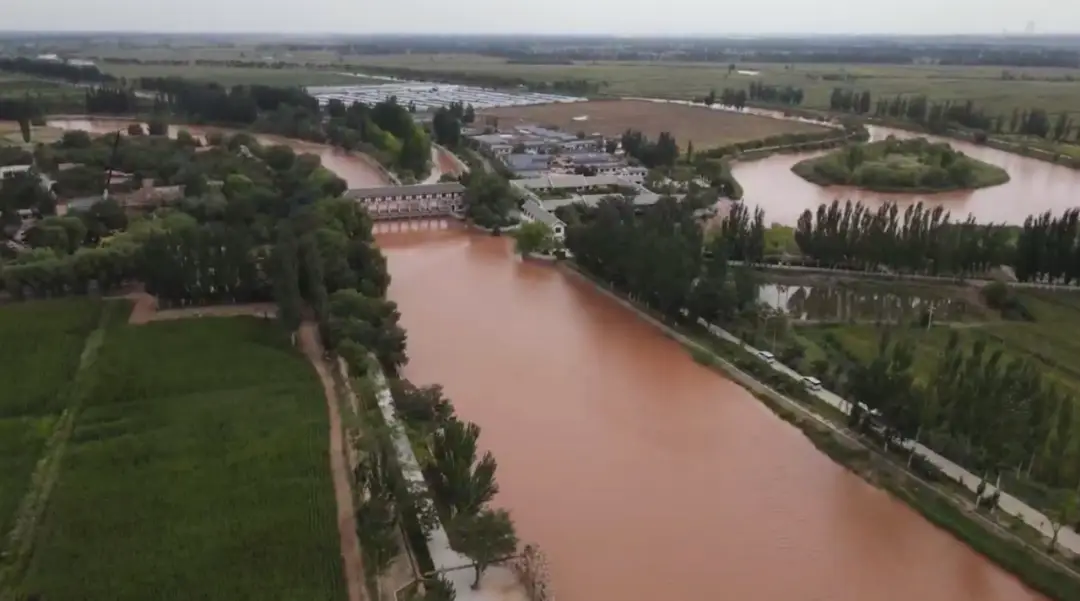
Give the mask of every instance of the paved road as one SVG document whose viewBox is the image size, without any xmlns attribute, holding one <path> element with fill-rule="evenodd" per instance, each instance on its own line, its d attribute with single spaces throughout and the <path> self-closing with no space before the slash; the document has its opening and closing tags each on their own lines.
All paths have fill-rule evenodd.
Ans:
<svg viewBox="0 0 1080 601">
<path fill-rule="evenodd" d="M 884 272 L 873 272 L 831 268 L 790 265 L 754 264 L 754 268 L 769 271 L 794 272 L 801 272 L 813 274 L 858 277 L 863 277 L 883 281 L 921 281 L 962 285 L 983 286 L 996 281 L 977 278 L 967 278 L 963 279 L 947 276 L 936 276 L 913 274 L 892 274 Z M 1010 286 L 1020 288 L 1075 291 L 1080 291 L 1080 285 L 1073 285 L 1031 282 L 1005 282 Z M 728 261 L 734 265 L 742 265 L 743 261 Z"/>
<path fill-rule="evenodd" d="M 974 493 L 977 489 L 980 478 L 921 444 L 908 440 L 903 443 L 904 447 L 923 457 L 950 477 L 957 480 Z M 999 500 L 999 508 L 1007 513 L 1019 518 L 1048 537 L 1053 536 L 1050 520 L 1042 513 L 1003 491 Z M 851 412 L 852 403 L 825 389 L 810 393 L 847 415 Z M 1064 526 L 1059 533 L 1058 544 L 1074 552 L 1080 552 L 1080 535 L 1070 528 Z M 756 354 L 758 349 L 744 344 L 740 339 L 719 327 L 701 322 L 714 335 L 724 340 L 741 345 L 749 351 Z M 803 375 L 776 361 L 767 362 L 773 369 L 798 381 L 802 381 Z M 988 484 L 986 490 L 987 494 L 992 493 L 996 488 Z"/>
</svg>

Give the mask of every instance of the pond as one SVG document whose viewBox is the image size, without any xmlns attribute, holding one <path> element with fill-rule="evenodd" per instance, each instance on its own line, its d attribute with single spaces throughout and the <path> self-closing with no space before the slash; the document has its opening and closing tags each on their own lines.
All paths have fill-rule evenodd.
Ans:
<svg viewBox="0 0 1080 601">
<path fill-rule="evenodd" d="M 964 300 L 926 290 L 908 291 L 893 287 L 858 288 L 835 284 L 809 285 L 790 285 L 770 283 L 761 286 L 759 290 L 760 302 L 785 313 L 794 320 L 810 322 L 839 322 L 866 321 L 892 323 L 908 323 L 919 319 L 926 312 L 931 312 L 935 321 L 963 321 L 972 318 L 973 308 Z"/>
</svg>

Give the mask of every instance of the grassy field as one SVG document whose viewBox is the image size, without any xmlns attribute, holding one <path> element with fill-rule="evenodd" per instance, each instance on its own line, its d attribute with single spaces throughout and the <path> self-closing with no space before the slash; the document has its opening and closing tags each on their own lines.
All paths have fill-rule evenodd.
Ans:
<svg viewBox="0 0 1080 601">
<path fill-rule="evenodd" d="M 785 133 L 814 133 L 828 131 L 824 128 L 804 123 L 683 105 L 629 100 L 610 100 L 584 103 L 569 103 L 498 108 L 486 110 L 481 114 L 498 117 L 502 127 L 518 122 L 548 124 L 570 132 L 600 133 L 606 136 L 619 136 L 629 128 L 637 129 L 655 140 L 661 132 L 669 131 L 683 148 L 689 140 L 698 149 L 705 149 L 721 145 L 752 140 Z"/>
<path fill-rule="evenodd" d="M 227 86 L 256 84 L 282 86 L 356 85 L 371 83 L 369 79 L 336 72 L 297 68 L 289 68 L 275 69 L 271 68 L 183 65 L 105 64 L 99 65 L 104 72 L 130 79 L 141 77 L 181 77 L 204 81 L 213 81 Z"/>
<path fill-rule="evenodd" d="M 96 326 L 101 304 L 84 300 L 58 300 L 0 307 L 0 400 L 0 541 L 5 541 L 13 525 L 14 514 L 29 485 L 31 474 L 55 422 L 66 405 L 69 384 L 77 367 L 86 337 Z"/>
<path fill-rule="evenodd" d="M 277 599 L 321 601 L 344 598 L 334 500 L 328 467 L 327 415 L 319 384 L 310 366 L 275 325 L 253 318 L 215 318 L 122 327 L 110 333 L 98 359 L 97 383 L 78 419 L 23 588 L 50 601 L 108 599 L 117 601 Z"/>
<path fill-rule="evenodd" d="M 980 339 L 985 340 L 989 350 L 1001 349 L 1005 352 L 1004 361 L 1020 356 L 1035 361 L 1049 379 L 1059 384 L 1080 400 L 1080 364 L 1075 360 L 1080 354 L 1080 343 L 1075 334 L 1080 330 L 1080 294 L 1068 292 L 1024 291 L 1017 295 L 1035 317 L 1035 322 L 1002 321 L 991 317 L 984 322 L 957 330 L 964 345 L 970 345 Z M 865 362 L 876 356 L 881 329 L 871 324 L 813 326 L 797 328 L 797 335 L 813 347 L 810 352 L 815 358 L 825 356 L 831 361 L 846 361 L 849 356 Z M 927 329 L 910 327 L 897 332 L 916 341 L 915 370 L 917 378 L 924 382 L 934 374 L 952 330 L 945 327 Z M 979 312 L 973 311 L 968 316 L 979 320 Z"/>
<path fill-rule="evenodd" d="M 746 88 L 752 80 L 775 85 L 791 85 L 803 88 L 806 94 L 804 106 L 811 108 L 828 108 L 830 94 L 833 88 L 869 89 L 874 97 L 891 97 L 897 94 L 924 94 L 935 100 L 972 100 L 994 114 L 1011 114 L 1013 108 L 1041 107 L 1051 113 L 1064 112 L 1080 115 L 1076 99 L 1080 94 L 1080 70 L 1047 68 L 1020 68 L 941 66 L 929 65 L 738 64 L 739 70 L 758 71 L 758 75 L 728 74 L 728 65 L 703 63 L 594 61 L 565 65 L 531 65 L 509 64 L 503 59 L 473 55 L 411 55 L 347 56 L 341 58 L 344 63 L 450 72 L 455 71 L 520 77 L 530 81 L 548 81 L 562 79 L 585 79 L 602 83 L 603 94 L 621 96 L 641 96 L 686 99 L 707 94 L 710 89 Z M 1002 78 L 1006 70 L 1017 79 Z"/>
</svg>

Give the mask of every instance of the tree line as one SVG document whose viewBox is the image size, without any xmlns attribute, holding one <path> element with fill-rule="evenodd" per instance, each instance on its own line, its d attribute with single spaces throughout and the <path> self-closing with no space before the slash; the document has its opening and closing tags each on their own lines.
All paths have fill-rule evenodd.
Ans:
<svg viewBox="0 0 1080 601">
<path fill-rule="evenodd" d="M 964 221 L 952 221 L 950 213 L 940 206 L 930 207 L 919 203 L 909 206 L 901 212 L 897 203 L 884 203 L 875 210 L 861 202 L 833 202 L 802 213 L 795 229 L 795 238 L 801 252 L 820 266 L 876 271 L 883 268 L 902 273 L 965 276 L 985 274 L 991 269 L 1004 265 L 1012 268 L 1018 280 L 1069 284 L 1080 280 L 1080 209 L 1069 209 L 1057 217 L 1049 212 L 1027 218 L 1022 227 L 977 223 L 970 214 Z"/>
<path fill-rule="evenodd" d="M 0 57 L 0 71 L 6 71 L 53 79 L 60 79 L 71 83 L 80 84 L 84 83 L 103 84 L 115 83 L 117 79 L 113 76 L 102 72 L 95 66 L 77 66 L 62 62 L 41 60 L 23 57 L 6 58 Z"/>
<path fill-rule="evenodd" d="M 959 333 L 953 331 L 933 371 L 920 383 L 914 374 L 914 343 L 911 337 L 895 336 L 887 330 L 881 337 L 874 360 L 851 367 L 846 375 L 845 390 L 856 403 L 850 417 L 853 425 L 864 430 L 874 421 L 881 426 L 887 441 L 915 439 L 981 475 L 977 504 L 986 501 L 996 506 L 996 498 L 983 496 L 987 480 L 996 479 L 999 490 L 1002 486 L 1001 476 L 1007 472 L 1024 473 L 1045 486 L 1072 491 L 1080 484 L 1080 462 L 1073 450 L 1076 434 L 1073 413 L 1074 400 L 1056 384 L 1041 376 L 1038 368 L 1027 359 L 1007 356 L 1003 347 L 990 345 L 984 337 L 977 337 L 970 345 L 963 342 Z M 1063 519 L 1055 522 L 1055 537 Z"/>
<path fill-rule="evenodd" d="M 717 236 L 707 242 L 689 204 L 665 197 L 654 205 L 643 209 L 639 216 L 631 200 L 614 197 L 602 200 L 595 208 L 579 207 L 575 216 L 569 218 L 566 245 L 584 269 L 641 303 L 674 320 L 703 318 L 710 322 L 722 321 L 754 306 L 757 298 L 757 284 L 749 267 L 729 267 L 729 256 L 738 249 L 728 249 L 732 239 L 741 240 L 740 233 Z"/>
<path fill-rule="evenodd" d="M 658 167 L 672 167 L 678 159 L 680 151 L 674 136 L 668 132 L 661 132 L 658 138 L 653 141 L 640 131 L 629 129 L 621 136 L 621 145 L 626 154 L 638 160 L 643 165 L 651 169 Z"/>
<path fill-rule="evenodd" d="M 814 211 L 806 210 L 799 218 L 795 231 L 795 239 L 802 253 L 822 266 L 876 271 L 883 268 L 905 273 L 965 275 L 983 273 L 990 268 L 1007 263 L 1010 257 L 1009 230 L 1003 226 L 977 224 L 971 215 L 963 222 L 951 222 L 951 215 L 940 206 L 931 207 L 918 203 L 907 207 L 902 214 L 897 203 L 884 203 L 875 210 L 860 202 L 822 204 Z"/>
<path fill-rule="evenodd" d="M 1020 109 L 1015 107 L 1010 116 L 990 114 L 970 100 L 932 102 L 924 95 L 898 95 L 873 101 L 869 90 L 859 91 L 835 87 L 830 97 L 830 110 L 866 115 L 871 114 L 877 117 L 885 117 L 910 121 L 922 125 L 932 132 L 943 133 L 951 126 L 959 126 L 988 133 L 1026 135 L 1057 141 L 1075 140 L 1080 142 L 1080 130 L 1068 113 L 1063 112 L 1054 117 L 1041 108 Z"/>
<path fill-rule="evenodd" d="M 1067 284 L 1080 281 L 1080 209 L 1073 208 L 1056 217 L 1049 212 L 1026 218 L 1015 243 L 1015 252 L 1012 263 L 1017 278 L 1023 281 L 1040 281 L 1059 282 Z"/>
</svg>

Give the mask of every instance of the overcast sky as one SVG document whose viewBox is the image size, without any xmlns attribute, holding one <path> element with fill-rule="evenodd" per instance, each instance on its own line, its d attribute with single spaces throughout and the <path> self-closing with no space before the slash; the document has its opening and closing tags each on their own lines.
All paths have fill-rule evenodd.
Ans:
<svg viewBox="0 0 1080 601">
<path fill-rule="evenodd" d="M 410 33 L 593 33 L 639 35 L 804 33 L 978 33 L 1023 32 L 1029 20 L 1035 22 L 1035 32 L 1080 33 L 1080 0 L 557 0 L 0 0 L 0 30 L 87 30 L 181 32 Z"/>
</svg>

